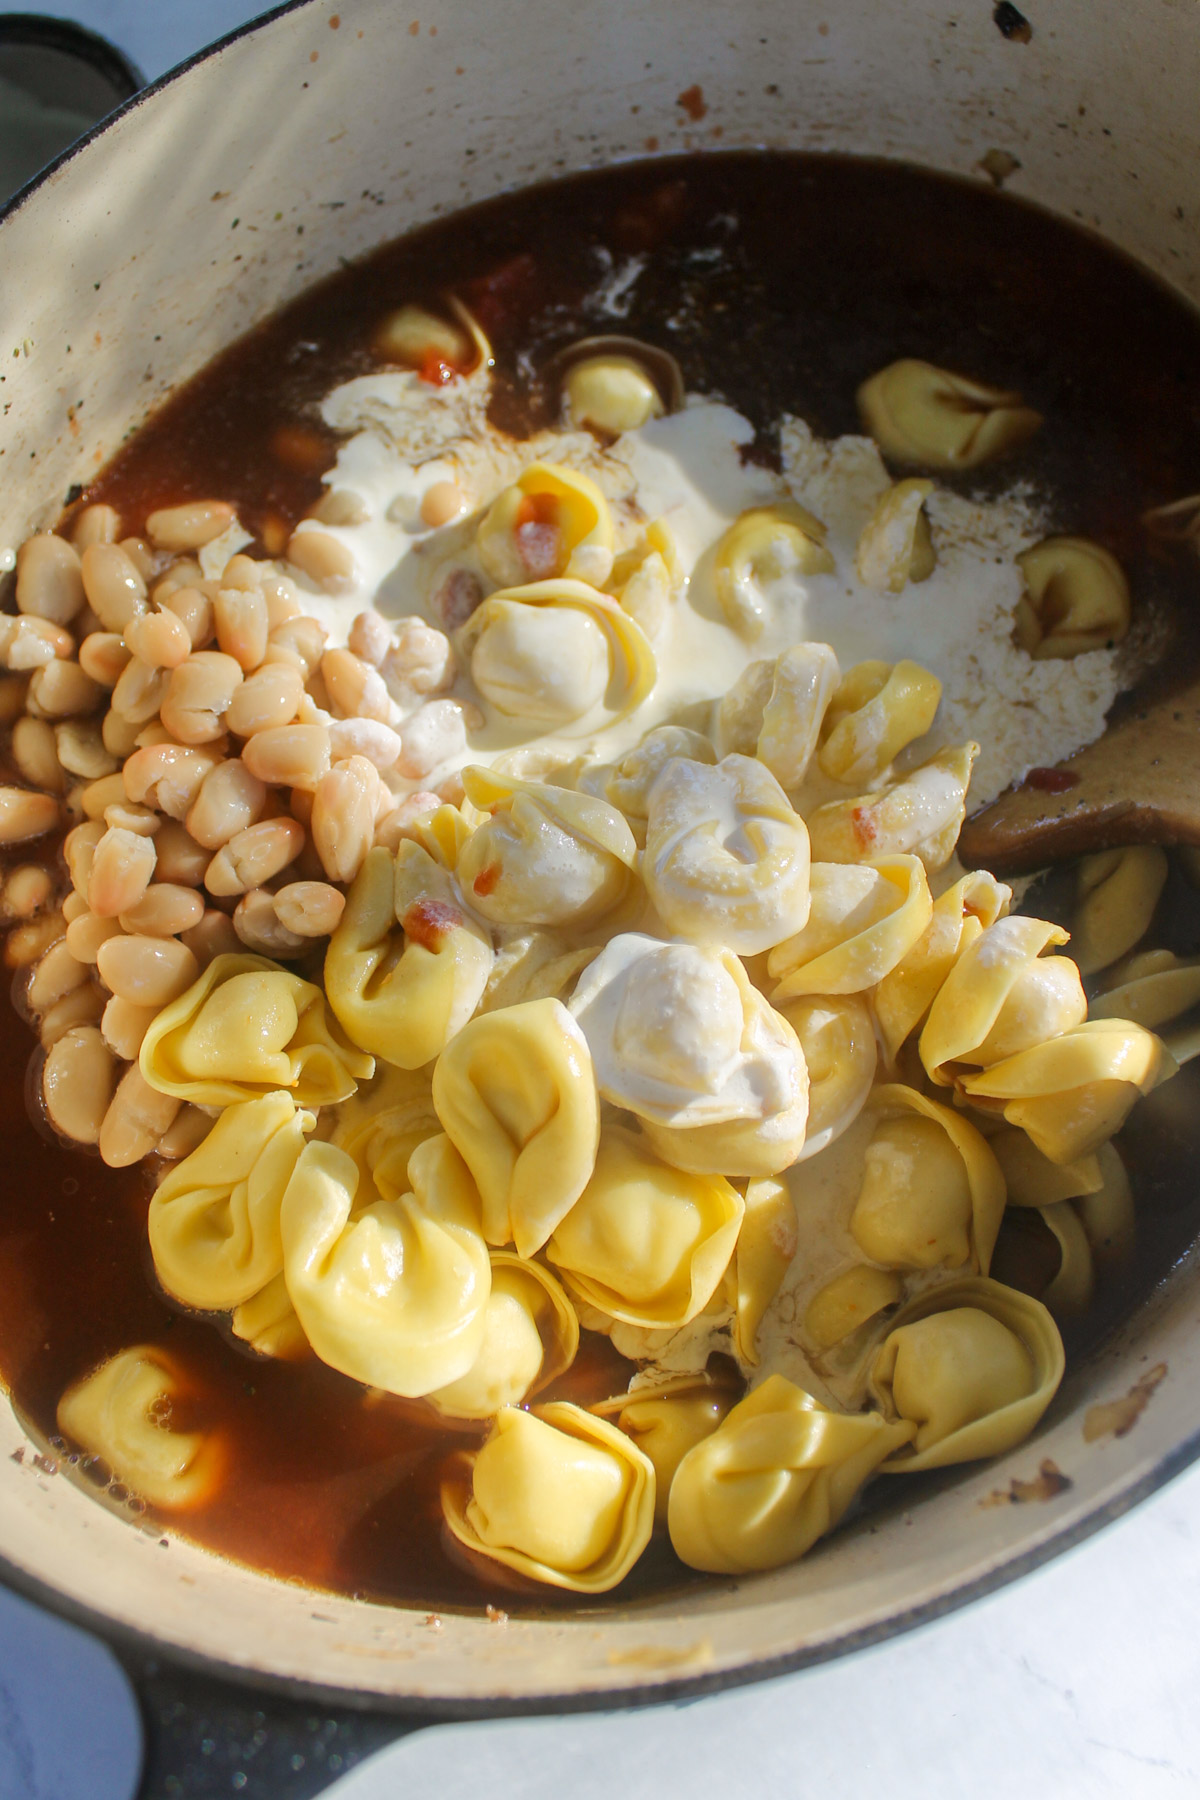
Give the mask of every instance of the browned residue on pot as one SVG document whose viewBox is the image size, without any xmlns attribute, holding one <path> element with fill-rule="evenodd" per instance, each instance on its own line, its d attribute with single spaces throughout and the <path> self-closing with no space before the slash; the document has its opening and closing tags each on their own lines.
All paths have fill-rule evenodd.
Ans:
<svg viewBox="0 0 1200 1800">
<path fill-rule="evenodd" d="M 1032 1503 L 1045 1503 L 1070 1490 L 1074 1484 L 1058 1467 L 1052 1459 L 1042 1459 L 1037 1475 L 1028 1481 L 1014 1477 L 1005 1489 L 995 1490 L 981 1500 L 980 1505 L 986 1507 Z"/>
<path fill-rule="evenodd" d="M 712 1663 L 714 1654 L 711 1640 L 706 1637 L 686 1646 L 640 1646 L 625 1650 L 614 1650 L 607 1653 L 606 1662 L 612 1667 L 631 1667 L 652 1670 L 666 1670 L 687 1667 L 704 1667 Z"/>
<path fill-rule="evenodd" d="M 708 109 L 701 86 L 697 84 L 693 84 L 678 95 L 676 103 L 686 112 L 693 122 L 699 122 L 706 116 Z"/>
<path fill-rule="evenodd" d="M 1094 1442 L 1108 1436 L 1121 1437 L 1127 1434 L 1137 1422 L 1154 1392 L 1168 1373 L 1167 1364 L 1159 1363 L 1143 1374 L 1125 1395 L 1113 1401 L 1095 1404 L 1086 1411 L 1082 1428 L 1085 1442 Z"/>
</svg>

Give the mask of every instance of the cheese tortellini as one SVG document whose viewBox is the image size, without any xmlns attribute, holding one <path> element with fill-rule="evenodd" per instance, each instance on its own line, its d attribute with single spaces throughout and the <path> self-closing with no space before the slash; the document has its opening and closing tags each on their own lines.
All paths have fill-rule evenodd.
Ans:
<svg viewBox="0 0 1200 1800">
<path fill-rule="evenodd" d="M 1018 914 L 997 920 L 962 950 L 933 1001 L 919 1044 L 921 1060 L 934 1083 L 950 1086 L 961 1066 L 988 1067 L 1079 1026 L 1088 1013 L 1077 965 L 1067 957 L 1042 954 L 1050 946 L 1065 944 L 1069 934 L 1051 923 Z"/>
<path fill-rule="evenodd" d="M 821 770 L 832 779 L 856 785 L 881 779 L 900 752 L 931 729 L 941 696 L 941 682 L 914 661 L 902 660 L 893 665 L 873 660 L 857 664 L 848 671 L 833 694 L 823 719 L 818 760 Z"/>
<path fill-rule="evenodd" d="M 742 513 L 716 546 L 714 570 L 718 598 L 730 624 L 750 638 L 760 636 L 770 614 L 770 584 L 802 576 L 832 573 L 836 564 L 827 546 L 825 525 L 795 502 L 782 502 L 773 506 L 752 509 Z"/>
<path fill-rule="evenodd" d="M 472 907 L 486 919 L 500 925 L 584 926 L 608 913 L 627 895 L 638 850 L 628 823 L 612 805 L 588 794 L 502 775 L 491 769 L 468 767 L 463 778 L 469 800 L 490 814 L 469 836 L 459 856 L 458 877 Z"/>
<path fill-rule="evenodd" d="M 984 871 L 968 873 L 934 900 L 930 922 L 919 939 L 875 988 L 873 1003 L 885 1056 L 892 1063 L 903 1044 L 921 1023 L 959 955 L 986 929 L 1007 912 L 1012 897 L 1011 890 Z"/>
<path fill-rule="evenodd" d="M 491 1419 L 505 1406 L 521 1405 L 531 1394 L 547 1386 L 574 1361 L 579 1341 L 579 1318 L 559 1283 L 539 1263 L 523 1261 L 510 1252 L 491 1252 L 491 1289 L 488 1297 L 482 1345 L 471 1368 L 457 1380 L 430 1392 L 426 1397 L 435 1410 L 447 1418 L 470 1420 Z"/>
<path fill-rule="evenodd" d="M 1135 948 L 1148 930 L 1168 875 L 1167 854 L 1158 846 L 1141 845 L 1103 852 L 1081 859 L 1077 874 L 1078 900 L 1073 921 L 1072 938 L 1075 958 L 1082 973 L 1090 974 L 1110 966 Z"/>
<path fill-rule="evenodd" d="M 826 1410 L 813 1397 L 776 1373 L 737 1404 L 715 1430 L 686 1453 L 675 1472 L 667 1507 L 671 1542 L 680 1560 L 697 1569 L 733 1575 L 774 1568 L 798 1558 L 838 1523 L 863 1485 L 888 1457 L 912 1440 L 915 1427 L 905 1419 L 890 1423 L 879 1413 L 846 1415 Z"/>
<path fill-rule="evenodd" d="M 658 674 L 653 649 L 631 612 L 581 580 L 563 578 L 507 587 L 493 594 L 470 616 L 459 637 L 478 694 L 500 715 L 557 730 L 604 713 L 615 719 L 633 710 L 649 693 Z"/>
<path fill-rule="evenodd" d="M 1016 558 L 1025 579 L 1026 591 L 1017 605 L 1014 634 L 1017 644 L 1035 660 L 1067 659 L 1116 644 L 1128 634 L 1131 612 L 1129 583 L 1119 563 L 1106 549 L 1086 539 L 1062 536 L 1047 538 Z"/>
<path fill-rule="evenodd" d="M 151 1088 L 202 1106 L 223 1107 L 286 1088 L 299 1106 L 314 1107 L 346 1100 L 374 1071 L 374 1058 L 346 1039 L 337 1025 L 327 1020 L 323 990 L 263 957 L 249 954 L 218 955 L 185 993 L 160 1011 L 147 1032 L 140 1050 L 140 1070 Z"/>
<path fill-rule="evenodd" d="M 801 642 L 774 659 L 751 663 L 723 698 L 717 711 L 716 735 L 719 754 L 757 755 L 786 791 L 799 787 L 808 769 L 828 707 L 838 685 L 840 672 L 835 654 L 826 644 Z"/>
<path fill-rule="evenodd" d="M 625 1395 L 591 1409 L 601 1415 L 613 1414 L 620 1429 L 628 1435 L 653 1464 L 656 1478 L 655 1521 L 666 1524 L 670 1489 L 676 1471 L 685 1454 L 717 1428 L 735 1403 L 736 1391 L 704 1377 L 688 1376 L 662 1379 L 642 1385 Z"/>
<path fill-rule="evenodd" d="M 793 810 L 777 781 L 760 762 L 734 754 L 712 767 L 681 758 L 667 763 L 650 792 L 643 877 L 648 894 L 668 929 L 694 941 L 721 943 L 740 956 L 767 950 L 806 923 L 809 906 L 809 838 L 804 822 Z"/>
<path fill-rule="evenodd" d="M 805 1142 L 796 1160 L 807 1160 L 829 1146 L 858 1116 L 870 1095 L 878 1062 L 878 1047 L 870 1008 L 860 995 L 806 997 L 781 1003 L 780 1010 L 800 1039 L 809 1079 L 809 1111 Z"/>
<path fill-rule="evenodd" d="M 131 1494 L 166 1511 L 183 1511 L 203 1505 L 221 1483 L 227 1461 L 223 1445 L 212 1432 L 177 1430 L 171 1420 L 172 1407 L 183 1393 L 183 1381 L 173 1359 L 154 1345 L 141 1345 L 122 1350 L 66 1391 L 57 1405 L 57 1422 L 63 1434 L 100 1459 Z"/>
<path fill-rule="evenodd" d="M 932 481 L 914 478 L 899 482 L 881 495 L 860 534 L 855 563 L 860 578 L 867 587 L 895 594 L 901 593 L 906 585 L 928 579 L 937 563 L 927 514 L 925 507 L 934 487 Z"/>
<path fill-rule="evenodd" d="M 1041 415 L 1024 405 L 1019 394 L 999 390 L 917 359 L 900 359 L 862 384 L 856 396 L 863 424 L 888 459 L 904 464 L 916 464 L 939 470 L 971 469 L 1025 442 L 1041 427 Z"/>
<path fill-rule="evenodd" d="M 924 867 L 916 856 L 898 855 L 859 864 L 813 862 L 810 873 L 810 914 L 804 929 L 775 946 L 768 958 L 768 972 L 778 983 L 771 996 L 777 1004 L 801 995 L 852 994 L 871 988 L 893 969 L 922 936 L 932 917 L 932 903 Z"/>
<path fill-rule="evenodd" d="M 517 587 L 524 583 L 562 576 L 602 589 L 613 567 L 613 523 L 606 499 L 594 480 L 576 470 L 534 462 L 495 500 L 481 522 L 476 537 L 476 549 L 487 573 L 502 587 Z"/>
<path fill-rule="evenodd" d="M 509 1406 L 498 1412 L 491 1435 L 472 1460 L 470 1484 L 450 1479 L 442 1487 L 443 1515 L 452 1534 L 470 1553 L 494 1560 L 535 1581 L 583 1593 L 602 1593 L 618 1585 L 650 1542 L 655 1513 L 655 1471 L 651 1460 L 620 1429 L 568 1402 L 553 1402 L 527 1410 Z"/>
<path fill-rule="evenodd" d="M 952 856 L 965 816 L 966 796 L 979 745 L 972 742 L 937 752 L 930 760 L 883 790 L 847 800 L 827 802 L 808 816 L 812 858 L 830 862 L 861 862 L 897 854 L 916 854 L 931 874 L 943 867 Z"/>
<path fill-rule="evenodd" d="M 1169 1052 L 1177 1064 L 1190 1060 L 1200 1052 L 1200 1031 L 1195 1022 L 1187 1023 L 1183 1017 L 1200 1005 L 1200 958 L 1181 959 L 1166 949 L 1143 951 L 1109 974 L 1115 982 L 1089 1003 L 1090 1018 L 1125 1019 L 1155 1031 L 1170 1027 L 1163 1035 Z"/>
</svg>

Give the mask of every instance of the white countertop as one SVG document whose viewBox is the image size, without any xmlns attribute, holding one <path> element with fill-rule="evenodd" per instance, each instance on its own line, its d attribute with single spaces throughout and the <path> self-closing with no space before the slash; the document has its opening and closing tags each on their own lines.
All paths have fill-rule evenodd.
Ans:
<svg viewBox="0 0 1200 1800">
<path fill-rule="evenodd" d="M 812 1671 L 707 1700 L 639 1712 L 424 1729 L 385 1750 L 329 1790 L 340 1800 L 390 1800 L 398 1794 L 472 1800 L 483 1786 L 490 1800 L 696 1800 L 798 1795 L 857 1800 L 867 1790 L 891 1800 L 1003 1800 L 1021 1793 L 1048 1800 L 1164 1799 L 1200 1793 L 1200 1473 L 1198 1468 L 1086 1544 L 989 1599 L 890 1644 Z M 93 1641 L 0 1591 L 0 1795 L 6 1800 L 130 1800 L 137 1777 L 137 1724 L 131 1696 L 109 1654 Z M 42 10 L 74 19 L 117 42 L 149 79 L 263 9 L 240 0 L 63 0 Z"/>
</svg>

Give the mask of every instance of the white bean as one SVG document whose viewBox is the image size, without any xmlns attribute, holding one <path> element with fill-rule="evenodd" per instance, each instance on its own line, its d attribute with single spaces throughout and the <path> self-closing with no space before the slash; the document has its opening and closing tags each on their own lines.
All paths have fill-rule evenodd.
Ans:
<svg viewBox="0 0 1200 1800">
<path fill-rule="evenodd" d="M 290 931 L 282 925 L 276 913 L 273 895 L 262 889 L 255 889 L 244 896 L 234 913 L 234 927 L 241 942 L 249 949 L 271 957 L 284 959 L 294 956 L 307 946 L 309 940 Z"/>
<path fill-rule="evenodd" d="M 247 677 L 235 692 L 226 715 L 226 722 L 230 730 L 240 737 L 248 738 L 263 730 L 287 725 L 295 718 L 304 696 L 303 679 L 298 669 L 286 663 L 275 662 L 266 664 Z"/>
<path fill-rule="evenodd" d="M 202 882 L 211 858 L 209 852 L 195 842 L 182 824 L 172 819 L 167 821 L 156 835 L 155 843 L 158 859 L 155 873 L 160 880 L 174 884 L 195 887 Z"/>
<path fill-rule="evenodd" d="M 40 533 L 26 540 L 19 550 L 17 560 L 16 601 L 19 611 L 65 627 L 75 616 L 84 604 L 84 587 L 79 554 L 71 544 L 51 533 Z"/>
<path fill-rule="evenodd" d="M 244 945 L 234 929 L 232 918 L 216 909 L 208 909 L 198 923 L 182 934 L 182 940 L 196 957 L 201 968 L 206 968 L 218 955 L 240 953 Z"/>
<path fill-rule="evenodd" d="M 146 1156 L 172 1124 L 181 1104 L 178 1099 L 161 1093 L 147 1084 L 136 1062 L 127 1069 L 105 1114 L 98 1140 L 102 1160 L 110 1167 L 127 1167 Z"/>
<path fill-rule="evenodd" d="M 15 723 L 12 735 L 13 758 L 21 775 L 34 787 L 45 793 L 59 795 L 64 793 L 67 785 L 66 774 L 59 759 L 53 726 L 46 721 L 26 715 Z"/>
<path fill-rule="evenodd" d="M 296 881 L 278 890 L 273 897 L 276 916 L 283 928 L 300 937 L 315 938 L 331 934 L 337 927 L 346 903 L 345 895 L 337 888 L 323 881 Z"/>
<path fill-rule="evenodd" d="M 117 543 L 121 534 L 121 520 L 114 508 L 106 504 L 96 503 L 83 509 L 77 517 L 72 532 L 72 542 L 80 553 L 93 543 Z"/>
<path fill-rule="evenodd" d="M 221 848 L 213 858 L 205 874 L 205 886 L 215 897 L 228 898 L 240 895 L 267 882 L 296 859 L 305 846 L 305 829 L 294 819 L 280 818 L 259 822 L 240 832 Z"/>
<path fill-rule="evenodd" d="M 352 623 L 348 638 L 348 649 L 365 662 L 377 668 L 382 664 L 392 645 L 391 631 L 386 620 L 373 609 L 358 614 Z"/>
<path fill-rule="evenodd" d="M 117 760 L 104 745 L 100 723 L 94 719 L 75 719 L 59 722 L 54 728 L 56 751 L 62 767 L 71 774 L 92 783 L 103 777 L 112 775 L 117 769 Z"/>
<path fill-rule="evenodd" d="M 143 662 L 153 667 L 171 669 L 186 661 L 192 650 L 192 642 L 184 621 L 173 611 L 164 607 L 134 619 L 125 628 L 124 639 L 130 651 Z"/>
<path fill-rule="evenodd" d="M 171 672 L 161 708 L 162 723 L 180 743 L 191 745 L 205 744 L 219 737 L 224 732 L 224 716 L 243 677 L 241 667 L 235 659 L 220 652 L 195 652 L 187 661 Z"/>
<path fill-rule="evenodd" d="M 155 882 L 150 885 L 140 900 L 130 909 L 120 915 L 120 925 L 128 934 L 161 937 L 173 937 L 188 931 L 199 923 L 204 913 L 203 901 L 194 889 L 171 883 Z"/>
<path fill-rule="evenodd" d="M 146 609 L 146 582 L 133 560 L 117 544 L 95 543 L 84 550 L 81 562 L 82 585 L 87 600 L 107 631 L 123 633 L 127 625 Z"/>
<path fill-rule="evenodd" d="M 325 871 L 331 880 L 346 883 L 353 880 L 373 843 L 377 797 L 380 780 L 377 770 L 366 758 L 356 756 L 332 768 L 322 779 L 315 792 L 312 819 L 313 842 Z"/>
<path fill-rule="evenodd" d="M 250 673 L 262 663 L 267 647 L 269 626 L 266 601 L 258 589 L 223 588 L 216 596 L 213 609 L 217 640 L 221 651 L 234 658 L 244 672 Z"/>
<path fill-rule="evenodd" d="M 299 669 L 306 681 L 319 665 L 328 633 L 318 620 L 306 615 L 301 615 L 271 629 L 265 661 L 286 661 Z"/>
<path fill-rule="evenodd" d="M 146 519 L 146 531 L 151 540 L 161 548 L 174 551 L 189 551 L 198 549 L 221 535 L 235 519 L 235 510 L 229 503 L 217 500 L 202 500 L 156 510 Z"/>
<path fill-rule="evenodd" d="M 102 1015 L 105 1001 L 99 989 L 90 980 L 65 995 L 42 1014 L 38 1022 L 38 1034 L 42 1047 L 48 1050 L 73 1028 L 97 1023 Z"/>
<path fill-rule="evenodd" d="M 52 945 L 35 965 L 25 991 L 25 1000 L 31 1014 L 35 1017 L 44 1013 L 59 1000 L 87 981 L 89 973 L 88 968 L 73 955 L 64 937 Z"/>
<path fill-rule="evenodd" d="M 140 1006 L 163 1007 L 183 993 L 196 978 L 200 967 L 188 947 L 177 940 L 138 935 L 110 939 L 100 947 L 97 963 L 100 976 L 111 992 Z"/>
<path fill-rule="evenodd" d="M 10 786 L 0 786 L 0 846 L 23 842 L 41 836 L 55 828 L 60 820 L 60 810 L 57 802 L 53 797 Z"/>
<path fill-rule="evenodd" d="M 215 634 L 213 602 L 206 593 L 194 586 L 181 586 L 162 593 L 156 588 L 154 598 L 161 601 L 164 609 L 177 617 L 187 631 L 193 650 L 201 650 L 213 641 Z"/>
<path fill-rule="evenodd" d="M 216 757 L 206 749 L 175 744 L 160 744 L 141 748 L 127 758 L 122 773 L 125 795 L 133 802 L 151 806 L 177 820 L 185 818 L 207 777 L 218 765 Z"/>
<path fill-rule="evenodd" d="M 74 648 L 74 640 L 68 631 L 53 622 L 29 616 L 0 615 L 0 658 L 5 668 L 17 672 L 28 672 L 47 666 L 56 659 L 68 659 Z"/>
<path fill-rule="evenodd" d="M 90 713 L 103 697 L 103 691 L 76 662 L 63 659 L 56 660 L 33 671 L 25 704 L 31 714 L 54 720 Z"/>
<path fill-rule="evenodd" d="M 115 1087 L 115 1060 L 99 1029 L 94 1026 L 77 1026 L 64 1033 L 47 1054 L 42 1073 L 42 1091 L 48 1119 L 57 1132 L 75 1142 L 93 1145 L 98 1142 L 103 1121 Z"/>
<path fill-rule="evenodd" d="M 131 1062 L 138 1056 L 143 1039 L 160 1010 L 155 1007 L 141 1007 L 113 995 L 106 1004 L 101 1021 L 101 1030 L 105 1040 L 117 1057 Z"/>
<path fill-rule="evenodd" d="M 352 592 L 357 580 L 357 569 L 353 555 L 348 546 L 317 526 L 301 526 L 292 534 L 287 547 L 287 560 L 330 595 L 339 596 Z"/>
<path fill-rule="evenodd" d="M 379 671 L 346 649 L 337 648 L 324 652 L 321 663 L 321 672 L 333 710 L 344 718 L 363 717 L 389 724 L 393 711 L 392 703 L 385 681 Z"/>
<path fill-rule="evenodd" d="M 111 695 L 110 707 L 134 726 L 146 725 L 158 715 L 168 690 L 169 672 L 164 668 L 147 664 L 134 655 L 119 676 Z"/>
<path fill-rule="evenodd" d="M 2 917 L 24 919 L 32 917 L 46 907 L 53 898 L 54 884 L 49 871 L 37 864 L 24 864 L 12 869 L 4 882 L 2 900 Z"/>
<path fill-rule="evenodd" d="M 97 846 L 92 861 L 87 893 L 88 901 L 92 911 L 102 918 L 114 918 L 134 907 L 144 894 L 154 874 L 157 858 L 154 839 L 125 829 L 108 828 Z"/>
<path fill-rule="evenodd" d="M 287 726 L 263 730 L 248 740 L 244 747 L 242 760 L 259 779 L 271 785 L 281 785 L 313 791 L 330 766 L 330 743 L 328 731 L 321 725 L 292 724 Z"/>
<path fill-rule="evenodd" d="M 68 923 L 65 940 L 68 948 L 78 962 L 95 966 L 100 946 L 110 938 L 121 934 L 122 928 L 116 919 L 99 916 L 91 911 L 86 911 Z"/>
<path fill-rule="evenodd" d="M 436 700 L 426 704 L 404 722 L 401 753 L 396 766 L 400 774 L 409 779 L 423 779 L 442 763 L 461 754 L 467 748 L 467 731 L 463 711 L 457 702 L 450 700 Z"/>
</svg>

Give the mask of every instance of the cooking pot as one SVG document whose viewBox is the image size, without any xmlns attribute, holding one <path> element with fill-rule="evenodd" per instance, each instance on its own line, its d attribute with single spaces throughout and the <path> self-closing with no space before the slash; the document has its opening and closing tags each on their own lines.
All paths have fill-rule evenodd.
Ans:
<svg viewBox="0 0 1200 1800">
<path fill-rule="evenodd" d="M 87 481 L 169 388 L 315 278 L 412 226 L 515 185 L 646 153 L 767 145 L 888 155 L 980 180 L 1007 173 L 1015 190 L 1098 231 L 1189 296 L 1200 297 L 1200 239 L 1193 222 L 1200 151 L 1196 21 L 1176 0 L 1030 0 L 1032 17 L 980 0 L 956 10 L 933 0 L 756 0 L 610 0 L 589 10 L 554 0 L 411 0 L 297 0 L 217 46 L 139 96 L 19 197 L 0 225 L 0 377 L 3 418 L 0 546 L 52 523 L 72 484 Z M 11 1581 L 94 1623 L 151 1638 L 172 1654 L 316 1694 L 456 1714 L 628 1701 L 714 1687 L 841 1654 L 952 1608 L 1042 1562 L 1134 1504 L 1200 1451 L 1200 1279 L 1189 1254 L 1100 1349 L 1072 1368 L 1039 1434 L 1007 1457 L 918 1487 L 905 1483 L 806 1560 L 772 1574 L 574 1618 L 429 1616 L 287 1586 L 116 1515 L 33 1454 L 15 1414 L 0 1400 L 0 1544 Z M 1183 1077 L 1146 1103 L 1157 1138 L 1184 1142 L 1193 1090 Z M 1048 1459 L 1061 1476 L 1022 1487 Z M 1090 1411 L 1134 1391 L 1122 1412 Z"/>
</svg>

